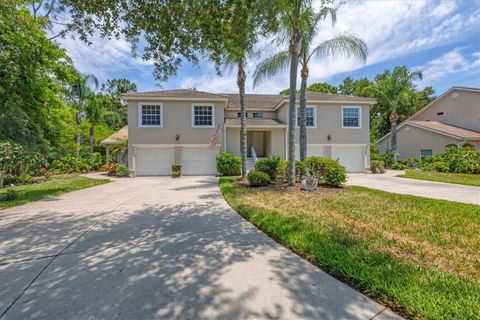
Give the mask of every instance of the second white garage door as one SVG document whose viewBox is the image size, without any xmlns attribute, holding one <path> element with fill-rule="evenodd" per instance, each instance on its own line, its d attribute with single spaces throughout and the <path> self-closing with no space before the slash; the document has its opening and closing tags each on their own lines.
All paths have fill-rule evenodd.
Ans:
<svg viewBox="0 0 480 320">
<path fill-rule="evenodd" d="M 206 146 L 192 147 L 183 147 L 182 152 L 181 158 L 182 168 L 182 174 L 187 175 L 206 175 L 217 174 L 216 165 L 216 157 L 219 152 L 220 148 L 218 147 L 211 150 Z"/>
<path fill-rule="evenodd" d="M 332 146 L 332 159 L 339 159 L 339 163 L 346 168 L 348 172 L 363 172 L 364 170 L 363 151 L 363 147 L 359 146 L 351 147 L 342 147 Z"/>
<path fill-rule="evenodd" d="M 174 162 L 174 147 L 166 147 L 164 148 L 137 148 L 136 153 L 136 164 L 135 162 L 137 176 L 169 175 L 171 174 L 171 167 Z"/>
</svg>

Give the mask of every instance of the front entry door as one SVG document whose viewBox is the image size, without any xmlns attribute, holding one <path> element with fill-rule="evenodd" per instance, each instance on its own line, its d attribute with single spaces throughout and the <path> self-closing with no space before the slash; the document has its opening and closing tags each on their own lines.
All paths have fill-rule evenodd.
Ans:
<svg viewBox="0 0 480 320">
<path fill-rule="evenodd" d="M 263 157 L 264 155 L 264 132 L 252 132 L 252 144 L 258 157 Z"/>
</svg>

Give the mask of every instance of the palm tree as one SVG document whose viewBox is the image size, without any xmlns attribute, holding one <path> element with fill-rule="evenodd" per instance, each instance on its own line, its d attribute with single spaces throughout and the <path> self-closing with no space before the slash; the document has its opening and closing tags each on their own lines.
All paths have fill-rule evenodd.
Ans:
<svg viewBox="0 0 480 320">
<path fill-rule="evenodd" d="M 77 110 L 75 115 L 77 131 L 76 134 L 76 141 L 77 147 L 76 151 L 76 155 L 78 158 L 80 154 L 81 142 L 81 123 L 85 108 L 85 104 L 92 86 L 95 91 L 98 87 L 98 82 L 97 78 L 93 75 L 82 75 L 80 74 L 71 87 L 75 102 L 75 106 Z"/>
<path fill-rule="evenodd" d="M 90 123 L 89 133 L 90 149 L 90 154 L 93 155 L 94 141 L 95 126 L 101 121 L 103 114 L 103 106 L 101 102 L 95 94 L 91 94 L 85 106 L 85 111 L 86 117 Z"/>
<path fill-rule="evenodd" d="M 225 23 L 222 29 L 223 35 L 222 39 L 224 52 L 224 65 L 230 69 L 237 68 L 237 84 L 239 92 L 241 120 L 240 131 L 240 143 L 242 166 L 241 174 L 244 179 L 247 172 L 247 131 L 245 101 L 245 87 L 246 77 L 245 66 L 249 56 L 253 55 L 255 46 L 258 40 L 258 29 L 266 30 L 270 27 L 263 17 L 266 16 L 269 9 L 269 1 L 263 0 L 249 1 L 239 0 L 231 2 L 231 7 L 227 10 L 228 18 L 224 19 Z"/>
<path fill-rule="evenodd" d="M 397 127 L 398 117 L 397 108 L 400 103 L 408 102 L 409 92 L 414 80 L 421 79 L 423 78 L 422 72 L 417 70 L 415 71 L 409 71 L 405 65 L 401 67 L 396 67 L 390 74 L 389 71 L 383 79 L 377 79 L 375 84 L 366 88 L 365 91 L 373 91 L 378 100 L 379 103 L 384 103 L 390 111 L 391 138 L 390 151 L 393 157 L 394 164 L 397 162 Z"/>
<path fill-rule="evenodd" d="M 308 64 L 312 58 L 319 58 L 328 56 L 345 55 L 349 57 L 353 57 L 363 62 L 366 62 L 367 52 L 367 46 L 364 41 L 353 34 L 347 33 L 341 34 L 329 40 L 323 42 L 311 50 L 312 43 L 317 33 L 317 26 L 319 22 L 325 20 L 328 14 L 330 14 L 333 26 L 336 21 L 336 10 L 332 8 L 326 7 L 316 14 L 309 10 L 306 10 L 303 15 L 303 28 L 300 30 L 301 34 L 301 48 L 299 56 L 299 62 L 301 66 L 300 106 L 299 110 L 300 126 L 300 157 L 302 161 L 307 155 L 307 137 L 306 114 L 306 94 L 309 71 Z M 254 86 L 261 82 L 266 78 L 272 76 L 285 69 L 290 62 L 291 56 L 288 51 L 282 51 L 260 63 L 254 73 Z"/>
</svg>

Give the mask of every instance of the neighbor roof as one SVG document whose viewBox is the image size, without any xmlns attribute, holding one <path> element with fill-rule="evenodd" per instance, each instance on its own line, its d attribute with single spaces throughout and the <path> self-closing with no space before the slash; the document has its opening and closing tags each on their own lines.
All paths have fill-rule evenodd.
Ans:
<svg viewBox="0 0 480 320">
<path fill-rule="evenodd" d="M 125 142 L 128 138 L 128 125 L 126 125 L 102 141 L 101 144 L 120 144 Z"/>
<path fill-rule="evenodd" d="M 277 119 L 255 118 L 246 118 L 247 126 L 266 126 L 270 127 L 272 126 L 285 127 L 286 125 L 287 124 Z M 226 119 L 225 120 L 225 126 L 240 126 L 241 124 L 241 119 L 239 118 L 228 118 Z"/>
<path fill-rule="evenodd" d="M 475 131 L 462 128 L 434 121 L 419 121 L 409 120 L 405 122 L 412 125 L 417 126 L 447 134 L 459 137 L 465 139 L 480 139 L 480 132 Z"/>
<path fill-rule="evenodd" d="M 172 90 L 151 91 L 147 92 L 132 92 L 123 94 L 122 97 L 128 98 L 137 97 L 154 97 L 175 98 L 197 98 L 206 99 L 210 98 L 215 99 L 227 99 L 228 97 L 221 95 L 197 90 L 193 89 L 174 89 Z"/>
</svg>

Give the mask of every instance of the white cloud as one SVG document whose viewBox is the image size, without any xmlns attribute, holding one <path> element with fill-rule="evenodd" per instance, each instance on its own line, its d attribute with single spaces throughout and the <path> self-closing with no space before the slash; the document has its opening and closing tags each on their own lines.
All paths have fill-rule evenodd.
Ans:
<svg viewBox="0 0 480 320">
<path fill-rule="evenodd" d="M 473 73 L 475 72 L 480 73 L 480 52 L 475 52 L 468 56 L 463 54 L 460 48 L 456 48 L 430 61 L 424 65 L 411 68 L 415 70 L 421 70 L 423 74 L 423 79 L 417 83 L 422 87 L 434 83 L 451 75 L 459 73 Z"/>
<path fill-rule="evenodd" d="M 375 0 L 351 0 L 340 6 L 337 15 L 337 24 L 333 29 L 328 21 L 322 24 L 316 43 L 346 31 L 353 32 L 366 41 L 369 48 L 369 54 L 366 66 L 454 42 L 474 32 L 480 25 L 480 8 L 466 10 L 459 7 L 455 1 L 437 0 Z M 97 74 L 102 80 L 114 74 L 123 73 L 125 77 L 132 77 L 132 73 L 141 73 L 147 83 L 139 87 L 143 90 L 152 88 L 155 82 L 151 74 L 153 67 L 150 62 L 143 62 L 140 58 L 132 59 L 128 43 L 124 40 L 105 40 L 95 36 L 92 47 L 78 40 L 64 39 L 60 41 L 75 61 L 76 66 L 83 72 Z M 179 76 L 173 78 L 163 87 L 195 87 L 199 90 L 233 92 L 237 90 L 235 72 L 218 76 L 210 62 L 202 61 L 199 68 L 189 69 L 185 67 L 180 70 Z M 269 39 L 261 41 L 261 56 L 248 62 L 247 92 L 277 92 L 289 86 L 288 72 L 284 72 L 264 83 L 254 90 L 251 77 L 256 64 L 265 58 L 277 52 L 280 48 L 271 45 Z M 309 82 L 324 81 L 336 74 L 360 69 L 364 66 L 344 57 L 311 61 L 310 66 L 310 75 Z"/>
</svg>

